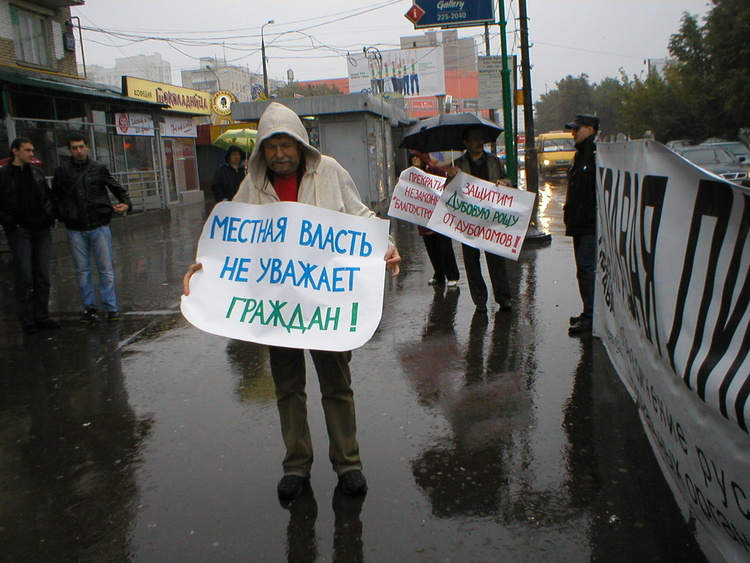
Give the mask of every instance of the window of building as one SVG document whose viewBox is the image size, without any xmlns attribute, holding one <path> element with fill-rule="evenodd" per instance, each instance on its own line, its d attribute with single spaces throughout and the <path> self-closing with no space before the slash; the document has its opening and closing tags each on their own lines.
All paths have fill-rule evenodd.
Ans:
<svg viewBox="0 0 750 563">
<path fill-rule="evenodd" d="M 17 59 L 22 61 L 41 66 L 50 66 L 50 60 L 45 29 L 45 23 L 44 19 L 36 15 L 13 8 L 11 8 L 11 21 L 13 26 L 15 50 Z"/>
<path fill-rule="evenodd" d="M 54 102 L 52 96 L 34 94 L 29 92 L 13 91 L 11 94 L 11 99 L 14 117 L 20 118 L 37 119 L 44 119 L 55 120 Z"/>
</svg>

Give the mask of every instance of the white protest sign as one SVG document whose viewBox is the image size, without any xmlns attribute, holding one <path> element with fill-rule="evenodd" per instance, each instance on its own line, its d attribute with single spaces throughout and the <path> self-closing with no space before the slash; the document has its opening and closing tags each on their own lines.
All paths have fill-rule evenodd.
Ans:
<svg viewBox="0 0 750 563">
<path fill-rule="evenodd" d="M 284 347 L 336 351 L 350 350 L 366 344 L 376 329 L 382 314 L 385 267 L 384 257 L 388 246 L 388 221 L 359 217 L 298 203 L 284 202 L 262 205 L 222 202 L 215 206 L 205 225 L 199 242 L 196 261 L 204 266 L 191 277 L 189 295 L 182 298 L 181 311 L 191 324 L 204 331 L 231 338 Z"/>
<path fill-rule="evenodd" d="M 425 227 L 429 220 L 436 204 L 442 193 L 446 179 L 442 177 L 431 175 L 415 167 L 410 167 L 402 172 L 395 187 L 388 212 L 389 216 L 400 219 Z"/>
<path fill-rule="evenodd" d="M 504 257 L 517 260 L 524 240 L 535 200 L 533 193 L 496 185 L 459 171 L 452 181 L 446 185 L 427 226 L 431 230 L 445 235 L 467 245 Z"/>
</svg>

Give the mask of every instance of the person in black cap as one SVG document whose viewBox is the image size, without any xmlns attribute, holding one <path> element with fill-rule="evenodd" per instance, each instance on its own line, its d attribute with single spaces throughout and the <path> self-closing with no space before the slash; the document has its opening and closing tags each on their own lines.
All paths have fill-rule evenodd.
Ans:
<svg viewBox="0 0 750 563">
<path fill-rule="evenodd" d="M 244 151 L 235 145 L 231 145 L 227 150 L 225 157 L 225 162 L 217 168 L 212 184 L 212 188 L 216 203 L 223 201 L 231 201 L 238 190 L 239 186 L 246 174 L 244 163 L 246 156 Z"/>
<path fill-rule="evenodd" d="M 569 334 L 589 333 L 592 329 L 595 286 L 596 254 L 597 237 L 596 232 L 597 213 L 596 184 L 596 149 L 595 138 L 599 128 L 599 120 L 596 116 L 585 114 L 578 114 L 573 121 L 565 125 L 566 129 L 572 130 L 576 151 L 573 163 L 568 173 L 568 186 L 564 211 L 565 235 L 573 237 L 578 286 L 583 305 L 583 313 L 570 318 Z"/>
</svg>

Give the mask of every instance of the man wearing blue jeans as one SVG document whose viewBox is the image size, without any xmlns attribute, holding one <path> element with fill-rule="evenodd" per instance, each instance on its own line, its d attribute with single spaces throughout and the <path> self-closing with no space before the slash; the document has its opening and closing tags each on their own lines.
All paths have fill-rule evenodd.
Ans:
<svg viewBox="0 0 750 563">
<path fill-rule="evenodd" d="M 570 318 L 569 334 L 591 333 L 593 322 L 597 241 L 596 227 L 597 215 L 596 177 L 596 135 L 599 129 L 599 119 L 595 116 L 587 114 L 578 114 L 573 121 L 564 126 L 571 131 L 574 138 L 576 151 L 572 167 L 568 173 L 568 186 L 564 211 L 565 235 L 573 237 L 574 252 L 579 290 L 583 306 L 582 313 Z"/>
<path fill-rule="evenodd" d="M 80 132 L 69 134 L 68 143 L 71 159 L 61 164 L 55 171 L 52 187 L 55 201 L 57 219 L 65 224 L 84 310 L 80 323 L 91 323 L 97 320 L 98 310 L 91 272 L 91 257 L 93 256 L 99 275 L 99 296 L 102 308 L 105 312 L 109 321 L 119 321 L 119 316 L 114 285 L 114 273 L 112 259 L 110 222 L 113 212 L 122 213 L 132 208 L 128 192 L 112 175 L 106 165 L 88 157 L 89 146 L 86 139 Z M 118 203 L 112 206 L 108 191 L 117 199 Z"/>
</svg>

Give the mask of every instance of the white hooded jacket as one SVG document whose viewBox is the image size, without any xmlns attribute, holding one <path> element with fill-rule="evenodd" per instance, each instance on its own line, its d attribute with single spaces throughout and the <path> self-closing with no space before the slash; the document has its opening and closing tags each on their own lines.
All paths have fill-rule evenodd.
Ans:
<svg viewBox="0 0 750 563">
<path fill-rule="evenodd" d="M 269 105 L 260 118 L 255 146 L 248 162 L 248 172 L 232 201 L 253 204 L 264 204 L 280 201 L 268 177 L 268 170 L 262 146 L 263 141 L 277 134 L 286 134 L 300 142 L 304 161 L 304 173 L 298 187 L 298 202 L 362 217 L 376 217 L 375 213 L 362 203 L 359 193 L 349 173 L 333 158 L 323 155 L 309 143 L 309 137 L 299 117 L 292 110 L 275 101 Z"/>
</svg>

